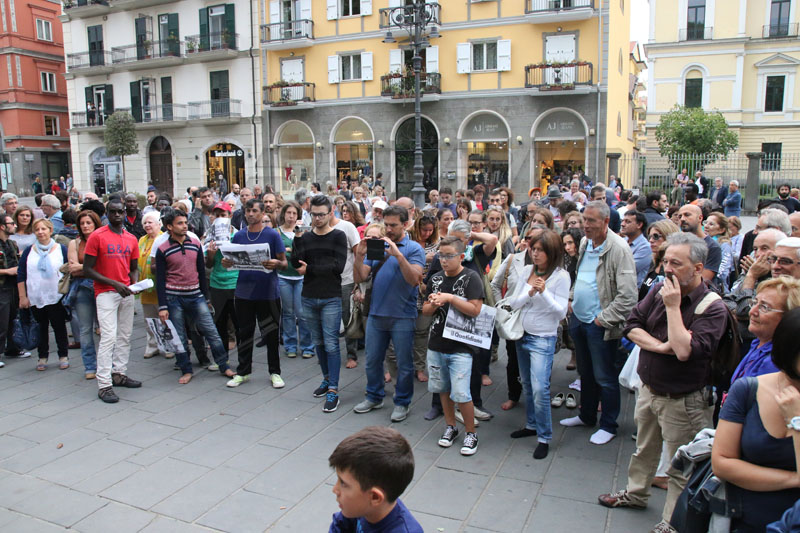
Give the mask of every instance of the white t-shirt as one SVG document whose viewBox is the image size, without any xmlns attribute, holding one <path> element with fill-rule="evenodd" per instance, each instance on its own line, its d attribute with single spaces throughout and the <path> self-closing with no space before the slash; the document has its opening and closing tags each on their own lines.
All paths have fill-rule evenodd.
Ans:
<svg viewBox="0 0 800 533">
<path fill-rule="evenodd" d="M 356 246 L 361 240 L 360 235 L 356 227 L 351 222 L 340 220 L 334 227 L 335 230 L 339 230 L 346 234 L 347 240 L 347 262 L 341 276 L 342 280 L 342 285 L 352 284 L 354 281 L 353 268 L 354 260 L 354 256 L 352 248 Z"/>
</svg>

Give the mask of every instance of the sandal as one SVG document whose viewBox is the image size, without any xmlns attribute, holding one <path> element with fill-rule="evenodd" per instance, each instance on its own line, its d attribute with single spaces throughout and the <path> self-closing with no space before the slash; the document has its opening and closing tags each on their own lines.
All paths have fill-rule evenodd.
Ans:
<svg viewBox="0 0 800 533">
<path fill-rule="evenodd" d="M 46 360 L 39 360 L 38 364 L 36 366 L 36 370 L 39 371 L 45 371 L 47 368 Z"/>
<path fill-rule="evenodd" d="M 558 393 L 553 397 L 551 401 L 551 405 L 556 408 L 561 407 L 563 404 L 565 400 L 565 394 L 563 393 Z"/>
<path fill-rule="evenodd" d="M 61 370 L 65 370 L 69 368 L 69 363 L 68 359 L 64 358 L 62 359 L 60 359 L 59 366 L 59 367 Z"/>
<path fill-rule="evenodd" d="M 575 395 L 571 393 L 567 393 L 565 404 L 568 409 L 573 409 L 577 407 L 577 401 Z"/>
</svg>

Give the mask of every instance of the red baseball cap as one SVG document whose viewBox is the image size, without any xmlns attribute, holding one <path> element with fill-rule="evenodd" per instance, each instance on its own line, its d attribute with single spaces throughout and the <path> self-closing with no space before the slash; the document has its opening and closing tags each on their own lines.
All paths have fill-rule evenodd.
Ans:
<svg viewBox="0 0 800 533">
<path fill-rule="evenodd" d="M 220 201 L 213 207 L 212 211 L 218 209 L 220 209 L 230 213 L 232 211 L 231 207 L 228 203 L 221 201 Z"/>
</svg>

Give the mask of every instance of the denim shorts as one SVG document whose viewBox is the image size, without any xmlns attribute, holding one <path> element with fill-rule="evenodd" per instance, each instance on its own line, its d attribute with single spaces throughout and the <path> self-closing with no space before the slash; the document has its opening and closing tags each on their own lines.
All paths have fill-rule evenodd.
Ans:
<svg viewBox="0 0 800 533">
<path fill-rule="evenodd" d="M 450 392 L 450 399 L 457 403 L 467 403 L 472 401 L 470 390 L 470 382 L 472 366 L 472 356 L 465 353 L 448 354 L 428 349 L 427 354 L 427 362 L 429 378 L 428 389 L 431 393 L 441 393 Z"/>
</svg>

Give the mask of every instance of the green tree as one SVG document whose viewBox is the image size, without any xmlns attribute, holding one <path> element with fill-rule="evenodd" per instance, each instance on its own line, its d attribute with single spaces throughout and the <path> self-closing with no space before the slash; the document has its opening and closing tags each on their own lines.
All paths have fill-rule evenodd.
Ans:
<svg viewBox="0 0 800 533">
<path fill-rule="evenodd" d="M 127 112 L 117 111 L 107 118 L 105 125 L 104 139 L 107 155 L 121 156 L 123 171 L 123 191 L 128 192 L 126 180 L 125 163 L 125 156 L 138 153 L 138 144 L 136 140 L 135 126 L 135 121 L 131 114 Z"/>
<path fill-rule="evenodd" d="M 662 116 L 655 133 L 661 155 L 670 158 L 673 168 L 695 167 L 694 170 L 699 170 L 708 163 L 724 157 L 738 147 L 738 136 L 728 128 L 728 123 L 719 111 L 707 112 L 700 108 L 688 108 L 676 105 L 672 110 Z M 694 164 L 689 163 L 690 159 Z"/>
</svg>

